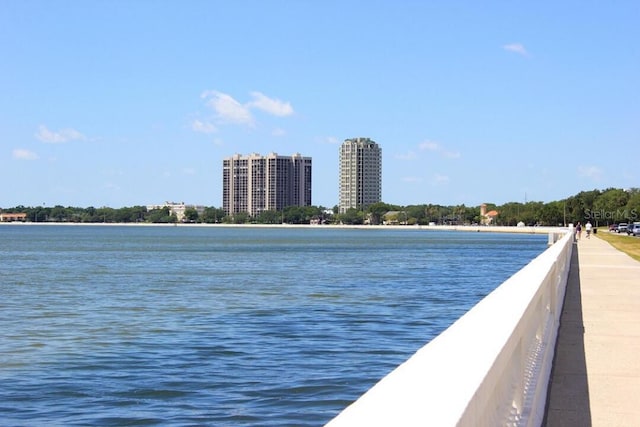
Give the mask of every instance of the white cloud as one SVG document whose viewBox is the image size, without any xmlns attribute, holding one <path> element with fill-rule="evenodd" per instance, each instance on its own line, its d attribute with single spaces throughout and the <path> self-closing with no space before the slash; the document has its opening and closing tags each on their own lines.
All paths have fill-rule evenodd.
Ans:
<svg viewBox="0 0 640 427">
<path fill-rule="evenodd" d="M 13 149 L 12 154 L 14 159 L 23 160 L 35 160 L 39 158 L 39 156 L 34 152 L 29 150 L 23 149 Z"/>
<path fill-rule="evenodd" d="M 316 138 L 316 142 L 324 144 L 328 144 L 335 145 L 340 143 L 340 141 L 337 137 L 331 136 L 327 136 L 329 137 L 320 137 Z"/>
<path fill-rule="evenodd" d="M 253 126 L 254 120 L 252 115 L 248 107 L 243 105 L 229 95 L 216 91 L 206 91 L 200 96 L 203 98 L 209 98 L 207 105 L 211 107 L 216 113 L 216 117 L 223 122 L 248 125 Z"/>
<path fill-rule="evenodd" d="M 427 140 L 419 144 L 420 151 L 421 150 L 438 151 L 440 148 L 438 143 L 431 141 Z"/>
<path fill-rule="evenodd" d="M 259 92 L 255 91 L 250 93 L 254 100 L 248 103 L 246 107 L 252 108 L 256 108 L 273 115 L 282 117 L 292 115 L 294 112 L 289 102 L 284 102 L 278 99 L 270 98 Z"/>
<path fill-rule="evenodd" d="M 64 129 L 57 131 L 58 132 L 49 130 L 46 126 L 40 125 L 37 133 L 35 134 L 36 138 L 43 142 L 48 143 L 62 143 L 74 140 L 86 140 L 86 138 L 83 134 L 72 128 Z"/>
<path fill-rule="evenodd" d="M 412 183 L 417 183 L 422 182 L 422 179 L 418 177 L 405 177 L 401 179 L 403 182 Z"/>
<path fill-rule="evenodd" d="M 460 158 L 461 156 L 460 152 L 458 151 L 443 151 L 442 154 L 445 157 L 454 159 L 455 158 Z"/>
<path fill-rule="evenodd" d="M 208 134 L 217 132 L 217 128 L 211 123 L 205 121 L 205 122 L 196 119 L 192 122 L 191 127 L 193 131 Z"/>
<path fill-rule="evenodd" d="M 111 182 L 108 182 L 103 185 L 104 190 L 105 189 L 111 191 L 118 191 L 122 188 L 119 186 Z"/>
<path fill-rule="evenodd" d="M 602 178 L 603 172 L 601 169 L 595 166 L 579 166 L 578 171 L 578 172 L 580 176 L 589 178 L 595 181 L 599 181 Z"/>
<path fill-rule="evenodd" d="M 507 44 L 502 46 L 503 49 L 510 52 L 516 53 L 523 56 L 529 56 L 529 54 L 525 47 L 522 44 L 518 43 L 510 43 L 512 44 Z"/>
<path fill-rule="evenodd" d="M 435 174 L 433 178 L 434 185 L 435 184 L 441 184 L 449 182 L 450 179 L 449 176 L 439 174 Z"/>
<path fill-rule="evenodd" d="M 452 151 L 448 150 L 440 144 L 434 141 L 427 140 L 419 144 L 419 149 L 423 151 L 429 151 L 437 153 L 444 157 L 454 159 L 462 157 L 460 151 Z"/>
<path fill-rule="evenodd" d="M 190 175 L 192 176 L 197 174 L 196 169 L 188 167 L 187 168 L 183 168 L 182 172 L 186 175 Z"/>
<path fill-rule="evenodd" d="M 230 95 L 214 90 L 208 90 L 201 93 L 201 98 L 206 99 L 206 105 L 214 110 L 216 123 L 227 123 L 243 125 L 254 126 L 255 122 L 253 114 L 253 110 L 259 110 L 273 116 L 284 117 L 294 114 L 293 108 L 289 102 L 285 102 L 275 98 L 271 98 L 260 92 L 255 91 L 250 93 L 252 100 L 245 103 L 241 103 Z M 199 132 L 210 133 L 217 131 L 216 127 L 213 123 L 197 120 L 192 123 L 192 129 Z"/>
<path fill-rule="evenodd" d="M 403 160 L 413 160 L 417 158 L 417 157 L 415 153 L 416 152 L 410 151 L 406 153 L 396 154 L 395 157 L 396 159 Z"/>
<path fill-rule="evenodd" d="M 274 128 L 272 132 L 272 136 L 274 136 L 278 137 L 286 135 L 286 131 L 284 129 L 278 128 Z"/>
<path fill-rule="evenodd" d="M 125 172 L 123 170 L 119 169 L 108 169 L 103 171 L 103 174 L 107 176 L 125 176 Z"/>
</svg>

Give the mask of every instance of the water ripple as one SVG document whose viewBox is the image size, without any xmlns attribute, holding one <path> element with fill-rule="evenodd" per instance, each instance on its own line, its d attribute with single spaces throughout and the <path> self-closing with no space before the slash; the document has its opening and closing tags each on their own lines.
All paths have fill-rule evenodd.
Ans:
<svg viewBox="0 0 640 427">
<path fill-rule="evenodd" d="M 426 232 L 399 230 L 272 229 L 157 227 L 33 227 L 1 227 L 3 242 L 0 270 L 0 322 L 3 328 L 0 352 L 0 425 L 212 425 L 315 426 L 323 424 L 545 248 L 545 236 Z"/>
</svg>

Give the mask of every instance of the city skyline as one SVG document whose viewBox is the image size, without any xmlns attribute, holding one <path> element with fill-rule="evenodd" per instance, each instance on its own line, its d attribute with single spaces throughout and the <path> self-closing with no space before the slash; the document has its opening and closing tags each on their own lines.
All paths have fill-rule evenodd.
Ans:
<svg viewBox="0 0 640 427">
<path fill-rule="evenodd" d="M 432 204 L 447 205 L 559 200 L 592 189 L 640 187 L 640 171 L 626 153 L 640 142 L 640 63 L 638 51 L 640 3 L 629 0 L 608 4 L 546 1 L 524 4 L 462 2 L 454 5 L 425 2 L 201 2 L 66 2 L 62 5 L 38 0 L 4 3 L 0 21 L 0 93 L 0 160 L 4 181 L 0 196 L 0 206 L 129 206 L 175 200 L 209 206 L 220 206 L 222 160 L 230 153 L 301 152 L 313 159 L 313 205 L 332 207 L 338 204 L 339 170 L 336 153 L 343 139 L 366 134 L 383 145 L 382 202 L 398 205 Z"/>
</svg>

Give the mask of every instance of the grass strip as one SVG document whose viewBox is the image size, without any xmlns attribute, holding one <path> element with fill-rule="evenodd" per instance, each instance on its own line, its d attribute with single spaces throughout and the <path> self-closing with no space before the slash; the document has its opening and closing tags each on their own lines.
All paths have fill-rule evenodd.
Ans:
<svg viewBox="0 0 640 427">
<path fill-rule="evenodd" d="M 632 236 L 622 235 L 615 233 L 608 232 L 606 228 L 598 228 L 598 232 L 594 235 L 610 243 L 613 247 L 627 254 L 637 261 L 640 261 L 640 238 Z"/>
</svg>

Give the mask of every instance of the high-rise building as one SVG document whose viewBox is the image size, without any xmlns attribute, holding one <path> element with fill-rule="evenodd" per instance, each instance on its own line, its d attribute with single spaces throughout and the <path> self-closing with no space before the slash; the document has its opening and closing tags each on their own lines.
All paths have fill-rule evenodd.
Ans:
<svg viewBox="0 0 640 427">
<path fill-rule="evenodd" d="M 381 148 L 377 143 L 368 138 L 346 139 L 340 148 L 340 179 L 339 212 L 343 213 L 352 208 L 364 210 L 370 205 L 381 201 Z"/>
<path fill-rule="evenodd" d="M 311 184 L 312 162 L 310 157 L 304 157 L 298 153 L 291 156 L 280 156 L 273 152 L 264 157 L 255 153 L 247 156 L 235 155 L 223 160 L 223 208 L 227 215 L 233 215 L 242 212 L 255 216 L 266 210 L 279 211 L 289 206 L 311 206 Z"/>
</svg>

